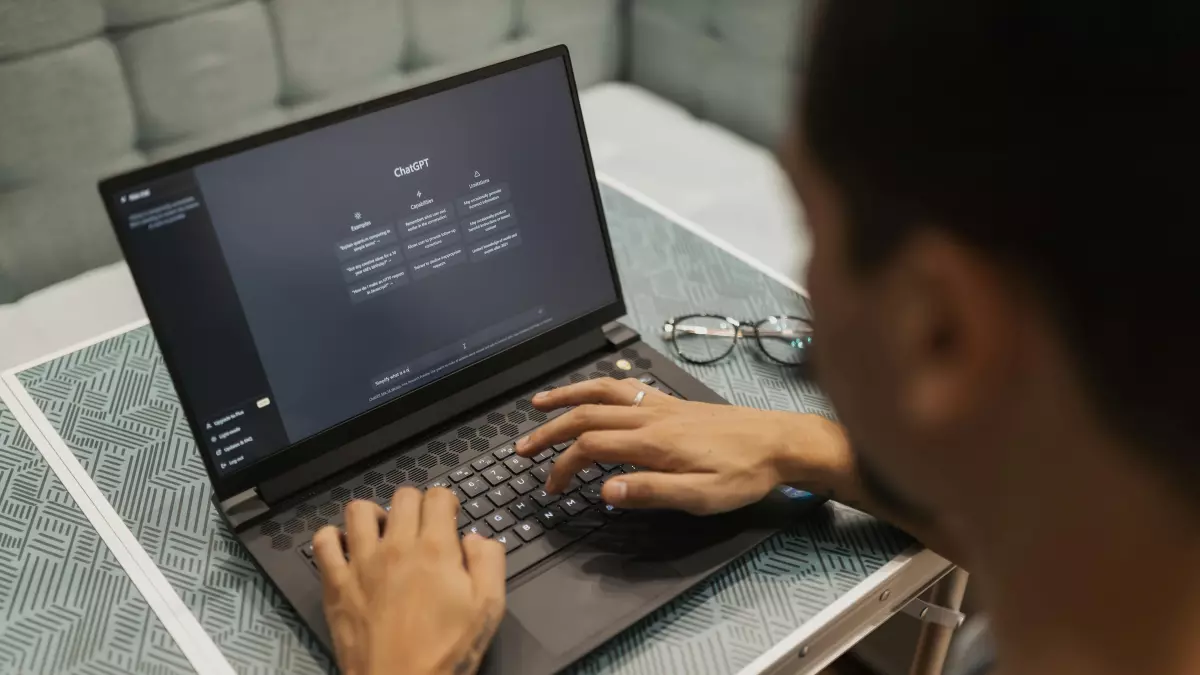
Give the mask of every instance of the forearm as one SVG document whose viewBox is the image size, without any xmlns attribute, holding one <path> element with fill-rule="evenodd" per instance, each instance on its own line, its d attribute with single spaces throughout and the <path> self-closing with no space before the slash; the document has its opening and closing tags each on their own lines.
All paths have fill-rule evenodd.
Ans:
<svg viewBox="0 0 1200 675">
<path fill-rule="evenodd" d="M 785 444 L 780 472 L 785 484 L 823 496 L 868 513 L 905 531 L 929 548 L 956 563 L 962 563 L 959 551 L 952 539 L 935 524 L 916 522 L 899 514 L 879 503 L 864 486 L 845 429 L 838 424 L 816 415 L 789 415 L 794 423 L 788 425 L 791 429 Z"/>
</svg>

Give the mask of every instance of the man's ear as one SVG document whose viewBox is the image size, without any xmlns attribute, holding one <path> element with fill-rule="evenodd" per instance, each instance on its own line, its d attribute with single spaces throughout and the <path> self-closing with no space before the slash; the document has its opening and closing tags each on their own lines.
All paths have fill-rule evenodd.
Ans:
<svg viewBox="0 0 1200 675">
<path fill-rule="evenodd" d="M 966 422 L 985 406 L 995 405 L 1018 365 L 1021 335 L 1026 329 L 1011 286 L 1002 268 L 978 254 L 974 249 L 931 227 L 916 231 L 889 260 L 884 285 L 884 330 L 891 334 L 885 342 L 887 363 L 896 375 L 897 408 L 914 427 L 931 432 Z"/>
</svg>

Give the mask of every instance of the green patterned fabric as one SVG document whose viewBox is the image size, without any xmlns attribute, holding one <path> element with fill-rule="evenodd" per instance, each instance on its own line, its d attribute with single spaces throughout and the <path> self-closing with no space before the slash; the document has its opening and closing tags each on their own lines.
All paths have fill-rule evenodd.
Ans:
<svg viewBox="0 0 1200 675">
<path fill-rule="evenodd" d="M 331 664 L 293 612 L 260 574 L 212 508 L 210 486 L 149 329 L 141 328 L 18 374 L 20 380 L 149 554 L 231 663 L 242 673 L 319 673 Z M 686 673 L 700 675 L 734 673 L 911 545 L 909 538 L 857 512 L 839 507 L 830 509 L 777 536 L 594 652 L 571 670 L 577 673 Z M 630 314 L 629 321 L 652 346 L 666 351 L 656 332 L 665 316 L 698 309 L 750 317 L 804 310 L 802 300 L 793 292 L 620 193 L 605 188 L 603 196 Z M 714 366 L 685 366 L 690 372 L 735 404 L 831 415 L 830 407 L 812 383 L 744 348 Z"/>
<path fill-rule="evenodd" d="M 24 431 L 4 404 L 0 402 L 0 673 L 36 674 L 129 673 L 161 674 L 193 672 L 186 659 Z"/>
</svg>

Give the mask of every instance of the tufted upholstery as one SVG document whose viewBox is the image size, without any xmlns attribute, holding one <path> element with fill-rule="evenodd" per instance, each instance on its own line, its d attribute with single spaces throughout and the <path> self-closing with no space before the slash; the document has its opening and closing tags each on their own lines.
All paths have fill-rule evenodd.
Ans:
<svg viewBox="0 0 1200 675">
<path fill-rule="evenodd" d="M 786 112 L 800 57 L 805 11 L 812 4 L 804 0 L 637 0 L 631 7 L 631 81 L 668 96 L 696 114 L 728 127 L 761 144 L 771 146 L 778 142 L 786 124 Z"/>
<path fill-rule="evenodd" d="M 263 0 L 0 0 L 0 304 L 120 257 L 94 186 L 99 177 L 388 93 L 562 41 L 570 47 L 580 87 L 615 78 L 627 67 L 636 81 L 758 141 L 771 142 L 783 126 L 783 108 L 793 54 L 794 1 L 781 0 Z"/>
</svg>

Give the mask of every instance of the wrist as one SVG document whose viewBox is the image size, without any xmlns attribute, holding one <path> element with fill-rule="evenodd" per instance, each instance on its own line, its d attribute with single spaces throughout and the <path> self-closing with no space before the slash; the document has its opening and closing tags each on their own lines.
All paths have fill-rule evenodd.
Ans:
<svg viewBox="0 0 1200 675">
<path fill-rule="evenodd" d="M 779 425 L 781 436 L 776 444 L 775 465 L 780 482 L 806 491 L 841 500 L 853 499 L 853 495 L 857 493 L 854 460 L 848 438 L 840 425 L 820 415 L 780 413 L 786 418 L 786 423 Z"/>
</svg>

